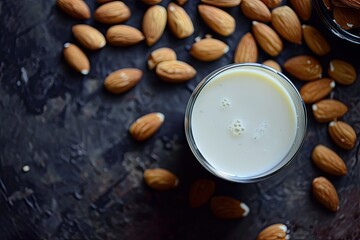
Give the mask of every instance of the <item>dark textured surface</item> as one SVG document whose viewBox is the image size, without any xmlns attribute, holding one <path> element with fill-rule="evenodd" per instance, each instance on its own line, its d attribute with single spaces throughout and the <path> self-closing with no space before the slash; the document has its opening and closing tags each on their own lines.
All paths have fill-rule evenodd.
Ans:
<svg viewBox="0 0 360 240">
<path fill-rule="evenodd" d="M 195 34 L 184 40 L 176 40 L 167 28 L 160 42 L 149 48 L 143 43 L 127 48 L 116 48 L 108 46 L 97 52 L 87 52 L 93 66 L 88 77 L 83 77 L 69 69 L 62 59 L 62 45 L 68 41 L 75 42 L 71 33 L 72 25 L 83 22 L 71 19 L 57 9 L 54 0 L 0 0 L 0 6 L 0 185 L 0 240 L 35 239 L 233 239 L 255 239 L 258 232 L 269 224 L 280 222 L 289 224 L 292 239 L 360 239 L 360 185 L 359 144 L 351 151 L 343 151 L 335 147 L 328 137 L 326 124 L 315 123 L 309 110 L 309 125 L 305 143 L 299 155 L 286 170 L 267 180 L 254 184 L 237 184 L 224 181 L 212 176 L 203 169 L 190 152 L 184 135 L 183 120 L 186 103 L 192 91 L 200 80 L 213 70 L 231 62 L 236 45 L 240 37 L 249 30 L 251 22 L 242 16 L 239 8 L 227 9 L 237 20 L 236 33 L 227 38 L 220 37 L 210 31 L 199 18 L 196 8 L 199 1 L 189 1 L 185 7 L 195 21 Z M 326 175 L 312 165 L 310 155 L 312 148 L 320 142 L 336 150 L 346 162 L 349 172 L 345 177 L 329 177 L 338 190 L 341 208 L 338 213 L 330 213 L 316 202 L 310 191 L 312 179 L 318 175 Z M 188 189 L 193 180 L 201 177 L 208 177 L 216 181 L 216 194 L 237 198 L 249 205 L 251 211 L 248 217 L 234 221 L 220 221 L 212 216 L 207 205 L 199 209 L 190 209 L 187 200 Z M 185 84 L 173 85 L 162 82 L 146 67 L 146 56 L 153 50 L 163 46 L 173 47 L 179 59 L 194 65 L 198 71 L 197 77 Z M 196 36 L 203 36 L 208 33 L 223 40 L 232 48 L 221 60 L 210 63 L 202 63 L 189 56 L 188 49 Z M 102 86 L 105 75 L 122 67 L 136 67 L 144 70 L 144 77 L 138 86 L 123 95 L 115 96 L 107 93 Z M 152 138 L 144 143 L 136 143 L 128 136 L 127 128 L 140 115 L 157 110 L 165 114 L 166 120 L 159 132 Z M 360 46 L 352 45 L 331 36 L 313 15 L 310 23 L 316 26 L 327 36 L 333 48 L 331 54 L 320 59 L 324 69 L 332 58 L 339 58 L 352 62 L 360 73 Z M 179 176 L 180 184 L 177 189 L 167 192 L 155 192 L 143 185 L 142 174 L 145 168 L 160 167 L 169 169 Z M 346 103 L 351 110 L 342 118 L 360 132 L 360 79 L 350 87 L 337 86 L 332 93 L 333 97 Z M 132 18 L 125 23 L 140 28 L 143 14 L 147 7 L 139 1 L 126 1 L 132 12 Z M 275 59 L 282 63 L 291 56 L 310 52 L 307 47 L 285 43 L 285 51 Z M 85 22 L 95 26 L 104 33 L 108 26 L 97 24 L 92 19 Z M 260 52 L 259 63 L 269 58 L 264 52 Z M 94 1 L 86 0 L 93 12 L 97 5 Z M 31 167 L 29 173 L 22 170 L 24 165 Z M 302 82 L 292 79 L 297 86 L 301 86 Z M 166 6 L 169 1 L 164 0 L 162 5 Z"/>
</svg>

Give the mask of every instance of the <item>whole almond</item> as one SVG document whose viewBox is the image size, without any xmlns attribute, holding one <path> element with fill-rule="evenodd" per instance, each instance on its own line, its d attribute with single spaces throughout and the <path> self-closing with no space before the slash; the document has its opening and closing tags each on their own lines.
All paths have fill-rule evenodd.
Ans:
<svg viewBox="0 0 360 240">
<path fill-rule="evenodd" d="M 158 129 L 160 128 L 163 123 L 165 118 L 164 114 L 158 112 L 156 113 L 150 113 L 143 116 L 139 118 L 134 122 L 130 125 L 129 132 L 130 134 L 135 140 L 140 141 L 144 141 L 148 139 L 155 134 Z"/>
<path fill-rule="evenodd" d="M 201 17 L 207 25 L 208 26 L 214 31 L 219 34 L 223 36 L 228 36 L 232 34 L 235 30 L 236 25 L 235 20 L 232 16 L 223 10 L 219 9 L 219 8 L 208 5 L 203 4 L 199 4 L 198 6 L 198 10 Z"/>
<path fill-rule="evenodd" d="M 104 82 L 104 87 L 109 91 L 112 93 L 117 94 L 125 92 L 131 89 L 132 88 L 141 80 L 143 73 L 140 69 L 132 68 L 124 68 L 113 72 L 107 76 Z"/>
<path fill-rule="evenodd" d="M 178 186 L 179 181 L 177 176 L 171 172 L 165 169 L 160 168 L 156 168 L 154 169 L 149 169 L 145 170 L 143 175 L 145 183 L 151 188 L 157 190 L 163 191 L 173 189 Z"/>
<path fill-rule="evenodd" d="M 360 1 L 358 0 L 340 0 L 342 3 L 351 8 L 354 8 L 360 10 Z"/>
<path fill-rule="evenodd" d="M 312 0 L 290 0 L 290 3 L 293 8 L 297 14 L 301 19 L 305 21 L 309 20 L 311 16 L 312 6 Z"/>
<path fill-rule="evenodd" d="M 318 31 L 315 27 L 308 25 L 302 25 L 302 29 L 304 40 L 307 46 L 316 54 L 320 56 L 321 56 L 325 55 L 331 51 L 331 48 L 329 43 L 319 30 Z"/>
<path fill-rule="evenodd" d="M 356 28 L 360 27 L 360 17 L 359 10 L 345 7 L 334 7 L 333 10 L 333 17 L 335 21 L 339 26 L 345 30 L 350 30 L 348 29 Z"/>
<path fill-rule="evenodd" d="M 260 0 L 269 8 L 273 8 L 277 7 L 281 4 L 282 0 Z"/>
<path fill-rule="evenodd" d="M 74 44 L 69 43 L 65 43 L 64 45 L 63 54 L 66 61 L 72 68 L 78 72 L 79 72 L 84 75 L 88 74 L 90 70 L 90 64 L 89 60 L 83 51 L 78 47 Z"/>
<path fill-rule="evenodd" d="M 274 28 L 282 37 L 290 42 L 297 44 L 301 44 L 302 40 L 302 31 L 300 21 L 295 12 L 289 7 L 285 5 L 284 6 L 278 7 L 272 10 L 271 15 L 271 22 Z"/>
<path fill-rule="evenodd" d="M 90 10 L 88 6 L 85 1 L 75 0 L 57 0 L 57 6 L 64 12 L 70 16 L 74 17 L 74 18 L 83 20 L 88 19 L 90 18 L 91 14 L 90 15 Z"/>
<path fill-rule="evenodd" d="M 255 38 L 257 42 L 263 50 L 271 56 L 275 56 L 279 55 L 283 48 L 283 44 L 282 41 L 278 35 L 272 28 L 265 24 L 253 20 L 252 25 L 252 31 Z"/>
<path fill-rule="evenodd" d="M 284 224 L 279 223 L 277 224 L 273 224 L 268 226 L 261 231 L 258 235 L 256 239 L 257 240 L 285 240 L 290 239 L 289 235 L 288 234 L 288 227 Z"/>
<path fill-rule="evenodd" d="M 309 82 L 303 85 L 300 89 L 300 93 L 305 103 L 308 104 L 314 103 L 322 99 L 328 95 L 332 91 L 335 86 L 335 81 L 331 79 L 327 78 L 323 78 L 321 79 Z"/>
<path fill-rule="evenodd" d="M 280 72 L 281 72 L 281 66 L 275 61 L 270 59 L 265 61 L 261 64 L 263 64 L 267 66 L 271 67 L 276 70 Z"/>
<path fill-rule="evenodd" d="M 142 27 L 144 36 L 145 36 L 145 40 L 148 46 L 151 46 L 159 40 L 163 33 L 166 26 L 167 18 L 167 13 L 165 8 L 159 5 L 156 5 L 149 8 L 148 9 L 144 14 Z"/>
<path fill-rule="evenodd" d="M 179 83 L 187 81 L 191 79 L 196 75 L 196 71 L 193 67 L 186 63 L 181 61 L 174 60 L 172 61 L 164 61 L 157 64 L 156 69 L 156 73 L 158 77 L 167 82 L 174 83 Z"/>
<path fill-rule="evenodd" d="M 324 99 L 312 105 L 312 110 L 316 121 L 324 123 L 325 122 L 329 122 L 341 117 L 348 111 L 348 107 L 343 103 L 337 100 L 329 99 Z"/>
<path fill-rule="evenodd" d="M 254 38 L 250 32 L 244 35 L 240 40 L 238 44 L 235 52 L 234 61 L 236 63 L 255 62 L 257 62 L 258 55 L 258 51 L 256 43 Z"/>
<path fill-rule="evenodd" d="M 339 210 L 339 200 L 337 192 L 335 188 L 331 182 L 324 177 L 318 177 L 313 180 L 312 185 L 312 190 L 313 194 L 315 197 L 323 206 L 332 211 L 335 212 Z"/>
<path fill-rule="evenodd" d="M 331 139 L 333 140 L 336 145 L 346 150 L 350 150 L 351 149 L 355 146 L 357 138 L 355 130 L 348 124 L 342 121 L 331 121 L 329 125 L 328 131 Z"/>
<path fill-rule="evenodd" d="M 202 3 L 204 3 L 218 7 L 234 7 L 239 5 L 241 1 L 242 0 L 201 0 Z"/>
<path fill-rule="evenodd" d="M 191 48 L 190 51 L 190 55 L 201 61 L 213 61 L 218 59 L 228 52 L 229 48 L 225 43 L 219 40 L 211 38 L 205 38 L 194 43 Z"/>
<path fill-rule="evenodd" d="M 91 26 L 84 24 L 77 24 L 72 27 L 72 31 L 74 36 L 82 45 L 88 49 L 92 50 L 96 50 L 102 48 L 106 45 L 106 41 L 104 35 L 99 31 Z"/>
<path fill-rule="evenodd" d="M 192 208 L 196 208 L 206 204 L 213 194 L 215 190 L 215 182 L 209 179 L 198 179 L 191 185 L 189 193 L 189 201 L 190 205 Z"/>
<path fill-rule="evenodd" d="M 177 0 L 177 3 L 180 5 L 184 5 L 188 0 Z"/>
<path fill-rule="evenodd" d="M 332 175 L 339 176 L 343 176 L 347 174 L 347 168 L 344 162 L 339 156 L 339 155 L 329 148 L 323 145 L 318 145 L 313 149 L 311 157 L 314 164 L 319 168 L 325 172 Z"/>
<path fill-rule="evenodd" d="M 258 0 L 242 0 L 240 5 L 242 13 L 248 18 L 252 20 L 255 20 L 263 22 L 269 22 L 271 19 L 271 13 L 269 9 L 262 1 Z"/>
<path fill-rule="evenodd" d="M 120 1 L 114 1 L 102 5 L 95 10 L 94 14 L 95 20 L 102 23 L 109 24 L 118 24 L 124 22 L 129 19 L 131 15 L 131 11 L 130 10 L 125 3 L 124 3 Z"/>
<path fill-rule="evenodd" d="M 166 61 L 176 60 L 177 58 L 175 51 L 169 48 L 163 47 L 165 48 L 160 48 L 153 51 L 150 54 L 147 61 L 149 69 L 151 70 L 155 68 L 157 64 L 161 62 Z"/>
<path fill-rule="evenodd" d="M 313 80 L 321 78 L 322 74 L 322 67 L 319 61 L 313 57 L 308 55 L 300 55 L 291 58 L 285 61 L 283 65 L 286 71 L 292 75 L 300 80 L 307 81 Z"/>
<path fill-rule="evenodd" d="M 349 63 L 345 61 L 337 59 L 333 59 L 335 60 L 330 61 L 328 69 L 328 75 L 336 81 L 337 83 L 345 85 L 350 85 L 354 83 L 357 77 L 357 74 L 355 68 Z"/>
<path fill-rule="evenodd" d="M 140 0 L 144 3 L 150 5 L 155 5 L 163 1 L 161 0 Z"/>
<path fill-rule="evenodd" d="M 212 213 L 217 217 L 223 219 L 236 219 L 241 218 L 247 216 L 250 210 L 248 206 L 244 203 L 241 202 L 236 199 L 230 197 L 224 196 L 216 196 L 211 198 L 210 204 Z"/>
<path fill-rule="evenodd" d="M 168 24 L 170 29 L 176 37 L 182 39 L 182 38 L 186 38 L 192 35 L 194 31 L 194 27 L 192 21 L 190 17 L 184 9 L 180 6 L 172 2 L 170 2 L 167 8 L 168 18 Z"/>
<path fill-rule="evenodd" d="M 137 29 L 131 26 L 125 25 L 114 25 L 108 29 L 106 34 L 106 38 L 109 43 L 114 46 L 128 46 L 136 44 L 144 40 L 144 35 Z"/>
</svg>

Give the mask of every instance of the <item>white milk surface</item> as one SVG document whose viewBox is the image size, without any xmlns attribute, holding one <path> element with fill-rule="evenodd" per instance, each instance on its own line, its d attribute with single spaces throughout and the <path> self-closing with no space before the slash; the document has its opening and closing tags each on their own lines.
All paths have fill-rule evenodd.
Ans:
<svg viewBox="0 0 360 240">
<path fill-rule="evenodd" d="M 260 70 L 246 68 L 246 70 L 238 68 L 222 73 L 216 77 L 203 88 L 194 104 L 191 120 L 193 137 L 200 152 L 213 167 L 224 173 L 241 177 L 248 177 L 257 175 L 269 170 L 280 162 L 290 149 L 295 138 L 297 126 L 297 119 L 294 104 L 286 91 L 276 80 L 280 76 Z"/>
</svg>

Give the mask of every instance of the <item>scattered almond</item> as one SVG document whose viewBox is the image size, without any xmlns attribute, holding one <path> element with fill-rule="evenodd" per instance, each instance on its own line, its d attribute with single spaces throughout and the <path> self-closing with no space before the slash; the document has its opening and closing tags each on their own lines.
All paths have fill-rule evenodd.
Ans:
<svg viewBox="0 0 360 240">
<path fill-rule="evenodd" d="M 140 141 L 144 141 L 148 139 L 155 134 L 158 129 L 160 128 L 163 123 L 165 118 L 164 114 L 160 113 L 149 113 L 139 118 L 133 123 L 131 125 L 129 129 L 130 134 L 135 140 Z"/>
<path fill-rule="evenodd" d="M 240 40 L 237 46 L 237 48 L 235 52 L 234 61 L 236 63 L 255 62 L 257 62 L 258 55 L 258 51 L 256 43 L 254 38 L 250 32 L 244 35 Z"/>
<path fill-rule="evenodd" d="M 78 47 L 74 44 L 69 43 L 65 43 L 64 46 L 63 54 L 66 61 L 73 69 L 79 72 L 84 75 L 88 74 L 90 70 L 90 64 L 89 60 L 83 51 Z"/>
<path fill-rule="evenodd" d="M 106 41 L 104 35 L 99 31 L 91 26 L 84 24 L 77 24 L 72 27 L 72 31 L 74 36 L 82 45 L 88 49 L 92 50 L 96 50 L 102 48 L 106 45 Z"/>
<path fill-rule="evenodd" d="M 313 149 L 311 157 L 314 164 L 319 168 L 325 172 L 332 175 L 339 176 L 343 176 L 347 174 L 347 168 L 344 162 L 339 156 L 339 155 L 329 148 L 323 145 L 318 145 Z"/>
<path fill-rule="evenodd" d="M 278 35 L 272 28 L 267 25 L 266 24 L 255 21 L 253 21 L 252 26 L 252 31 L 257 42 L 264 51 L 273 57 L 279 55 L 283 48 L 283 44 L 282 41 Z"/>
<path fill-rule="evenodd" d="M 276 70 L 280 72 L 281 72 L 281 66 L 275 61 L 270 59 L 265 61 L 261 64 L 263 64 L 267 66 L 271 67 Z"/>
<path fill-rule="evenodd" d="M 151 188 L 157 190 L 163 191 L 173 189 L 178 186 L 179 181 L 176 175 L 169 171 L 165 169 L 157 168 L 153 169 L 149 169 L 145 170 L 143 175 L 145 183 Z"/>
<path fill-rule="evenodd" d="M 175 83 L 179 83 L 187 81 L 191 79 L 196 75 L 196 71 L 193 67 L 186 63 L 182 61 L 172 60 L 174 61 L 164 61 L 157 64 L 156 69 L 156 73 L 158 77 L 167 82 Z"/>
<path fill-rule="evenodd" d="M 360 27 L 360 17 L 359 10 L 350 8 L 342 7 L 336 7 L 336 5 L 333 9 L 333 16 L 335 21 L 339 26 L 345 30 L 350 30 L 348 29 L 356 28 Z"/>
<path fill-rule="evenodd" d="M 167 8 L 168 18 L 168 24 L 170 29 L 177 38 L 186 38 L 192 35 L 194 31 L 194 27 L 192 21 L 190 17 L 184 9 L 180 6 L 172 2 L 170 2 Z"/>
<path fill-rule="evenodd" d="M 114 46 L 128 46 L 136 44 L 144 40 L 144 35 L 137 29 L 131 26 L 125 25 L 115 25 L 111 27 L 110 27 L 107 32 L 106 34 L 106 38 L 109 43 Z"/>
<path fill-rule="evenodd" d="M 241 202 L 236 199 L 230 197 L 224 196 L 216 196 L 212 198 L 210 203 L 212 212 L 216 217 L 223 219 L 236 219 L 241 218 L 247 216 L 250 210 L 248 206 L 244 203 Z"/>
<path fill-rule="evenodd" d="M 285 61 L 283 65 L 286 71 L 292 75 L 300 80 L 308 81 L 317 79 L 321 78 L 322 74 L 322 67 L 319 61 L 313 57 L 312 57 L 308 55 L 300 55 L 291 58 Z"/>
<path fill-rule="evenodd" d="M 191 48 L 190 51 L 190 55 L 201 61 L 213 61 L 218 59 L 228 52 L 229 48 L 226 44 L 219 40 L 211 38 L 205 38 L 194 43 Z"/>
<path fill-rule="evenodd" d="M 342 121 L 331 121 L 329 125 L 328 131 L 331 139 L 333 140 L 336 145 L 346 150 L 349 150 L 355 147 L 357 137 L 356 134 L 355 130 L 348 124 Z"/>
<path fill-rule="evenodd" d="M 273 224 L 263 229 L 258 235 L 256 239 L 257 240 L 285 240 L 290 239 L 290 236 L 288 234 L 288 228 L 286 225 L 278 223 L 279 224 Z"/>
<path fill-rule="evenodd" d="M 83 20 L 88 19 L 90 18 L 91 14 L 90 15 L 90 10 L 88 6 L 85 1 L 73 0 L 57 0 L 57 4 L 60 9 L 64 12 L 70 16 L 74 17 L 74 18 Z"/>
<path fill-rule="evenodd" d="M 269 8 L 273 8 L 277 7 L 281 4 L 282 0 L 260 0 Z"/>
<path fill-rule="evenodd" d="M 335 86 L 335 81 L 331 79 L 327 78 L 323 78 L 321 79 L 309 82 L 303 85 L 300 89 L 300 93 L 305 103 L 308 104 L 314 103 L 322 99 L 328 95 L 332 91 Z"/>
<path fill-rule="evenodd" d="M 159 5 L 156 5 L 149 8 L 148 9 L 144 14 L 142 27 L 144 36 L 145 36 L 145 40 L 148 46 L 151 46 L 159 40 L 163 33 L 165 29 L 167 20 L 167 12 L 165 8 Z"/>
<path fill-rule="evenodd" d="M 147 63 L 150 70 L 154 69 L 158 63 L 165 61 L 167 61 L 176 60 L 177 58 L 175 51 L 169 48 L 163 47 L 165 48 L 160 48 L 155 50 L 149 55 Z"/>
<path fill-rule="evenodd" d="M 106 78 L 104 82 L 104 87 L 109 91 L 112 93 L 117 94 L 125 92 L 131 89 L 132 88 L 141 80 L 143 73 L 140 69 L 132 68 L 124 68 L 111 73 Z"/>
<path fill-rule="evenodd" d="M 322 123 L 327 122 L 329 122 L 341 117 L 348 111 L 348 107 L 343 103 L 337 100 L 329 99 L 324 99 L 312 105 L 313 114 L 315 118 L 315 120 Z"/>
<path fill-rule="evenodd" d="M 131 11 L 130 10 L 125 3 L 124 3 L 120 1 L 113 1 L 102 5 L 95 10 L 94 14 L 95 20 L 101 23 L 108 24 L 117 24 L 122 23 L 129 19 L 131 15 Z"/>
<path fill-rule="evenodd" d="M 234 7 L 239 5 L 241 1 L 242 0 L 201 0 L 202 3 L 204 3 L 215 6 L 220 7 Z"/>
<path fill-rule="evenodd" d="M 180 5 L 184 5 L 188 0 L 177 0 L 177 3 Z"/>
<path fill-rule="evenodd" d="M 324 177 L 318 177 L 313 180 L 312 185 L 312 191 L 315 197 L 323 206 L 332 211 L 335 212 L 339 210 L 339 200 L 337 192 L 335 188 L 331 182 Z"/>
<path fill-rule="evenodd" d="M 192 208 L 196 208 L 206 204 L 213 194 L 215 190 L 215 182 L 211 180 L 207 179 L 198 179 L 191 185 L 189 193 L 189 201 L 190 205 Z"/>
<path fill-rule="evenodd" d="M 333 59 L 335 60 L 330 61 L 328 69 L 328 75 L 336 81 L 337 83 L 345 85 L 350 85 L 356 81 L 357 75 L 355 68 L 349 63 L 345 61 L 337 59 Z"/>
<path fill-rule="evenodd" d="M 331 49 L 330 45 L 326 39 L 319 30 L 318 31 L 315 27 L 308 25 L 304 25 L 303 24 L 302 29 L 304 40 L 308 47 L 316 54 L 320 56 L 321 56 L 325 55 L 331 51 Z"/>
<path fill-rule="evenodd" d="M 300 21 L 295 12 L 289 7 L 285 5 L 284 6 L 278 7 L 272 10 L 271 17 L 271 22 L 274 28 L 282 37 L 290 42 L 297 44 L 301 44 L 302 40 L 302 31 Z"/>
<path fill-rule="evenodd" d="M 293 8 L 297 14 L 302 20 L 306 21 L 310 19 L 312 10 L 312 0 L 290 0 L 290 3 Z"/>
<path fill-rule="evenodd" d="M 262 1 L 258 0 L 242 0 L 240 5 L 242 13 L 248 18 L 252 20 L 255 20 L 263 22 L 269 22 L 271 19 L 271 13 L 269 9 Z"/>
<path fill-rule="evenodd" d="M 144 3 L 150 5 L 155 5 L 163 1 L 161 0 L 140 0 Z"/>
</svg>

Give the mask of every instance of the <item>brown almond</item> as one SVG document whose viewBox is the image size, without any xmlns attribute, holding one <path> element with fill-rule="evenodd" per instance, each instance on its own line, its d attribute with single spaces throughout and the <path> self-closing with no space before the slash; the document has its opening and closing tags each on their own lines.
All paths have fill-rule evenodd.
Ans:
<svg viewBox="0 0 360 240">
<path fill-rule="evenodd" d="M 201 17 L 207 25 L 208 26 L 214 31 L 219 34 L 223 36 L 228 36 L 232 34 L 235 30 L 236 25 L 235 20 L 232 16 L 223 10 L 219 9 L 219 8 L 208 5 L 203 4 L 199 4 L 198 7 L 199 13 Z"/>
<path fill-rule="evenodd" d="M 258 0 L 242 0 L 240 5 L 242 13 L 249 19 L 264 22 L 269 22 L 271 19 L 271 13 L 269 9 L 262 1 Z"/>
<path fill-rule="evenodd" d="M 150 5 L 155 5 L 163 1 L 161 0 L 140 0 L 144 3 Z"/>
<path fill-rule="evenodd" d="M 186 3 L 187 3 L 188 0 L 177 0 L 177 3 L 182 6 L 183 5 Z"/>
<path fill-rule="evenodd" d="M 171 172 L 165 169 L 160 168 L 157 168 L 153 169 L 149 169 L 145 170 L 143 175 L 145 183 L 151 188 L 153 189 L 162 191 L 169 190 L 173 189 L 178 186 L 179 181 L 177 176 Z"/>
<path fill-rule="evenodd" d="M 321 78 L 322 74 L 322 67 L 319 61 L 315 58 L 311 56 L 307 55 L 300 55 L 291 58 L 285 61 L 283 65 L 286 71 L 292 75 L 300 80 L 307 81 L 313 80 Z"/>
<path fill-rule="evenodd" d="M 273 8 L 277 7 L 281 4 L 282 0 L 260 0 L 269 8 Z"/>
<path fill-rule="evenodd" d="M 170 2 L 167 8 L 168 18 L 168 24 L 170 29 L 176 37 L 182 39 L 182 38 L 186 38 L 192 35 L 194 31 L 194 27 L 192 21 L 190 17 L 184 9 L 180 6 L 172 2 Z"/>
<path fill-rule="evenodd" d="M 144 40 L 144 36 L 141 31 L 131 26 L 125 25 L 114 25 L 108 29 L 106 34 L 106 38 L 109 43 L 114 46 L 128 46 L 136 44 Z"/>
<path fill-rule="evenodd" d="M 74 44 L 69 43 L 65 43 L 64 45 L 63 54 L 66 61 L 72 68 L 78 72 L 79 72 L 84 75 L 88 74 L 90 70 L 90 64 L 89 60 L 83 51 L 78 47 Z"/>
<path fill-rule="evenodd" d="M 255 62 L 257 62 L 258 56 L 258 51 L 256 43 L 254 38 L 250 32 L 244 35 L 240 40 L 238 44 L 235 52 L 234 61 L 236 63 Z"/>
<path fill-rule="evenodd" d="M 272 25 L 274 28 L 282 37 L 290 42 L 297 44 L 301 44 L 302 40 L 302 31 L 300 21 L 295 12 L 289 7 L 285 5 L 284 6 L 278 7 L 272 10 L 271 17 L 271 21 Z"/>
<path fill-rule="evenodd" d="M 177 58 L 175 51 L 169 48 L 163 47 L 165 48 L 160 48 L 153 51 L 151 53 L 148 58 L 148 61 L 147 61 L 149 69 L 151 70 L 155 68 L 157 64 L 161 62 L 166 61 L 176 60 Z"/>
<path fill-rule="evenodd" d="M 355 69 L 354 66 L 347 62 L 342 60 L 337 59 L 333 59 L 335 60 L 330 61 L 328 69 L 328 75 L 336 81 L 337 83 L 345 85 L 350 85 L 354 83 L 357 78 L 357 74 Z"/>
<path fill-rule="evenodd" d="M 209 179 L 198 179 L 191 185 L 189 193 L 189 202 L 191 207 L 194 208 L 200 207 L 207 203 L 213 194 L 215 190 L 215 182 Z"/>
<path fill-rule="evenodd" d="M 331 48 L 329 43 L 319 30 L 312 26 L 308 25 L 302 25 L 302 29 L 304 40 L 307 46 L 316 54 L 320 56 L 323 56 L 327 54 L 331 51 Z"/>
<path fill-rule="evenodd" d="M 104 82 L 104 87 L 110 92 L 115 94 L 119 94 L 127 91 L 134 87 L 137 83 L 141 80 L 143 73 L 140 69 L 134 68 L 124 68 L 113 72 L 107 76 Z"/>
<path fill-rule="evenodd" d="M 348 7 L 353 8 L 360 10 L 360 1 L 358 0 L 340 0 L 342 3 Z"/>
<path fill-rule="evenodd" d="M 204 3 L 218 7 L 234 7 L 239 5 L 241 1 L 242 0 L 201 0 L 202 3 Z"/>
<path fill-rule="evenodd" d="M 257 240 L 285 240 L 290 239 L 289 235 L 288 234 L 288 228 L 285 224 L 277 223 L 278 224 L 273 224 L 268 226 L 261 231 L 258 235 L 256 239 Z"/>
<path fill-rule="evenodd" d="M 322 99 L 328 95 L 332 91 L 335 86 L 335 81 L 331 79 L 327 78 L 323 78 L 321 79 L 309 82 L 303 85 L 300 89 L 300 93 L 305 103 L 308 104 L 314 103 Z"/>
<path fill-rule="evenodd" d="M 238 200 L 230 197 L 224 196 L 216 196 L 211 198 L 210 204 L 212 213 L 217 217 L 223 219 L 236 219 L 241 218 L 247 216 L 250 210 L 248 206 L 244 203 L 243 203 Z"/>
<path fill-rule="evenodd" d="M 258 21 L 253 21 L 252 26 L 252 31 L 255 38 L 257 42 L 263 50 L 271 56 L 275 56 L 279 55 L 283 48 L 283 44 L 282 41 L 276 32 L 269 26 L 263 23 L 257 22 Z"/>
<path fill-rule="evenodd" d="M 323 206 L 332 211 L 335 212 L 339 210 L 339 200 L 337 192 L 335 188 L 331 182 L 324 177 L 318 177 L 313 180 L 312 185 L 312 190 L 313 194 L 315 197 Z"/>
<path fill-rule="evenodd" d="M 167 12 L 165 8 L 159 5 L 156 5 L 149 8 L 148 9 L 144 14 L 142 27 L 144 36 L 145 36 L 145 40 L 148 46 L 151 46 L 159 40 L 163 33 L 165 29 L 167 20 Z"/>
<path fill-rule="evenodd" d="M 219 40 L 211 38 L 205 38 L 194 43 L 191 48 L 190 51 L 190 55 L 199 60 L 209 62 L 207 61 L 212 61 L 216 60 L 220 58 L 229 51 L 229 47 L 226 44 Z"/>
<path fill-rule="evenodd" d="M 129 129 L 130 134 L 135 140 L 140 141 L 144 141 L 148 139 L 155 134 L 158 129 L 160 128 L 163 123 L 165 118 L 164 114 L 160 113 L 156 112 L 158 113 L 150 113 L 143 116 L 139 118 L 134 122 L 131 125 Z"/>
<path fill-rule="evenodd" d="M 293 8 L 297 14 L 302 20 L 306 21 L 310 19 L 312 10 L 312 0 L 290 0 L 290 3 Z"/>
<path fill-rule="evenodd" d="M 263 64 L 267 66 L 271 67 L 276 70 L 280 72 L 281 72 L 281 66 L 275 61 L 270 59 L 265 61 L 261 64 Z"/>
<path fill-rule="evenodd" d="M 83 20 L 88 19 L 90 18 L 91 14 L 90 15 L 90 10 L 88 6 L 85 1 L 73 0 L 57 0 L 57 6 L 64 12 L 70 16 L 74 17 L 74 18 Z"/>
<path fill-rule="evenodd" d="M 102 48 L 106 45 L 106 41 L 104 35 L 99 31 L 91 26 L 84 24 L 77 24 L 72 27 L 72 31 L 74 36 L 81 44 L 82 45 L 88 49 L 92 50 L 96 50 Z"/>
<path fill-rule="evenodd" d="M 179 83 L 187 81 L 191 79 L 196 75 L 196 71 L 193 67 L 186 63 L 181 61 L 174 60 L 172 61 L 164 61 L 157 64 L 156 69 L 156 73 L 159 78 L 167 82 L 174 83 Z"/>
<path fill-rule="evenodd" d="M 327 122 L 329 122 L 341 117 L 348 111 L 348 107 L 343 103 L 337 100 L 329 99 L 324 99 L 312 105 L 312 109 L 315 120 L 322 123 Z"/>
<path fill-rule="evenodd" d="M 346 150 L 350 150 L 351 149 L 355 146 L 357 138 L 355 130 L 350 125 L 345 122 L 341 121 L 334 121 L 330 122 L 328 130 L 330 137 L 336 145 Z"/>
<path fill-rule="evenodd" d="M 311 157 L 314 164 L 323 171 L 329 174 L 336 176 L 343 176 L 347 174 L 347 168 L 344 162 L 339 156 L 339 155 L 329 148 L 323 145 L 318 145 L 313 149 Z"/>
<path fill-rule="evenodd" d="M 333 17 L 335 21 L 339 26 L 345 30 L 347 30 L 360 27 L 360 17 L 359 10 L 351 8 L 341 7 L 336 7 L 336 5 L 333 9 Z"/>
<path fill-rule="evenodd" d="M 95 20 L 101 23 L 108 24 L 117 24 L 122 23 L 129 19 L 131 15 L 131 11 L 130 10 L 125 3 L 124 3 L 120 1 L 114 1 L 102 5 L 95 10 L 94 14 Z"/>
</svg>

